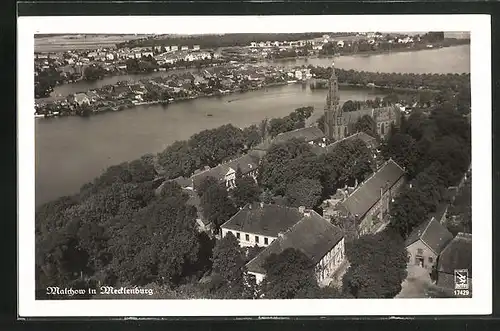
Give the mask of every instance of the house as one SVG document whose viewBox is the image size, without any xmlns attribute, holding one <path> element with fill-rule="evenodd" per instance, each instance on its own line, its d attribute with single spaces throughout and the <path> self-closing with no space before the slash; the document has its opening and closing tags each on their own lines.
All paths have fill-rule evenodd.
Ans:
<svg viewBox="0 0 500 331">
<path fill-rule="evenodd" d="M 115 57 L 114 58 L 114 54 L 110 53 L 107 53 L 106 55 L 106 59 L 110 61 L 113 61 Z"/>
<path fill-rule="evenodd" d="M 246 154 L 233 160 L 194 174 L 191 177 L 193 189 L 197 189 L 203 180 L 209 177 L 212 177 L 224 183 L 228 190 L 235 187 L 236 173 L 238 167 L 241 171 L 243 176 L 250 176 L 256 180 L 258 172 L 258 168 L 260 163 L 260 158 L 254 154 Z"/>
<path fill-rule="evenodd" d="M 406 180 L 405 171 L 395 162 L 391 159 L 385 161 L 378 170 L 351 192 L 347 192 L 348 196 L 343 201 L 338 204 L 337 209 L 339 216 L 343 217 L 352 218 L 356 224 L 360 236 L 374 231 L 385 221 L 385 217 L 389 211 L 389 205 L 393 198 L 398 195 Z"/>
<path fill-rule="evenodd" d="M 193 50 L 198 51 L 196 50 L 200 50 L 200 45 L 193 45 Z"/>
<path fill-rule="evenodd" d="M 181 51 L 186 51 L 190 48 L 188 46 L 181 46 Z"/>
<path fill-rule="evenodd" d="M 170 49 L 172 51 L 178 51 L 179 47 L 175 45 L 176 46 L 171 46 Z"/>
<path fill-rule="evenodd" d="M 261 282 L 265 277 L 265 273 L 264 265 L 267 258 L 273 254 L 279 254 L 288 248 L 292 248 L 301 252 L 311 260 L 318 283 L 323 285 L 327 285 L 329 279 L 343 262 L 345 256 L 344 241 L 344 237 L 341 229 L 333 225 L 314 211 L 299 207 L 298 211 L 300 220 L 283 232 L 280 231 L 270 245 L 263 250 L 253 259 L 247 263 L 246 267 L 248 274 L 254 277 L 257 284 Z"/>
<path fill-rule="evenodd" d="M 273 241 L 277 239 L 279 234 L 284 232 L 290 228 L 304 216 L 299 211 L 299 209 L 275 204 L 254 203 L 248 204 L 240 210 L 221 226 L 221 230 L 222 238 L 231 232 L 237 239 L 241 247 L 252 247 L 256 245 L 262 247 L 268 247 Z"/>
<path fill-rule="evenodd" d="M 472 235 L 468 233 L 463 233 L 459 232 L 448 244 L 442 251 L 438 259 L 437 268 L 437 285 L 444 288 L 451 289 L 459 289 L 455 287 L 455 270 L 467 271 L 467 282 L 468 288 L 460 288 L 471 290 L 472 284 Z"/>
<path fill-rule="evenodd" d="M 453 235 L 441 223 L 437 221 L 435 217 L 431 217 L 430 220 L 423 223 L 413 230 L 406 240 L 405 245 L 408 252 L 408 265 L 417 265 L 429 270 L 430 271 L 435 264 L 440 254 L 449 242 L 453 239 Z"/>
</svg>

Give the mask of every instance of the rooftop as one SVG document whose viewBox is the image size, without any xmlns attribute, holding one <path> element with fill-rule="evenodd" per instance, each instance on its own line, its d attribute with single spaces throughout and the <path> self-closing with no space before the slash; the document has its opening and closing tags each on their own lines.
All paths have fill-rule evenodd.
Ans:
<svg viewBox="0 0 500 331">
<path fill-rule="evenodd" d="M 406 172 L 396 163 L 391 159 L 389 159 L 370 177 L 364 182 L 348 197 L 341 203 L 347 210 L 351 214 L 361 218 L 375 205 L 380 198 L 381 194 L 381 188 L 383 193 L 390 189 Z"/>
<path fill-rule="evenodd" d="M 253 204 L 248 204 L 221 226 L 221 228 L 237 231 L 259 234 L 264 236 L 277 237 L 279 233 L 287 230 L 299 221 L 304 216 L 298 209 L 274 204 L 265 204 L 255 203 Z"/>
<path fill-rule="evenodd" d="M 456 237 L 452 239 L 442 252 L 438 260 L 438 272 L 442 272 L 450 274 L 454 274 L 453 273 L 455 269 L 468 269 L 469 277 L 472 278 L 472 235 L 467 233 L 458 233 Z"/>
<path fill-rule="evenodd" d="M 294 138 L 308 142 L 314 141 L 325 137 L 324 133 L 319 128 L 314 126 L 303 128 L 290 131 L 278 134 L 273 140 L 273 143 L 280 143 L 285 142 Z"/>
<path fill-rule="evenodd" d="M 337 146 L 342 142 L 356 140 L 354 139 L 359 139 L 362 141 L 366 144 L 372 144 L 377 141 L 376 140 L 375 138 L 363 132 L 359 132 L 344 138 L 326 146 L 326 152 L 331 152 Z"/>
<path fill-rule="evenodd" d="M 421 225 L 414 229 L 406 241 L 406 247 L 412 244 L 418 240 L 421 240 L 438 256 L 448 243 L 453 239 L 453 235 L 448 231 L 446 227 L 439 223 L 435 218 L 436 217 L 432 217 L 427 221 L 422 223 Z"/>
<path fill-rule="evenodd" d="M 195 174 L 191 176 L 192 181 L 194 186 L 197 187 L 205 178 L 212 177 L 216 178 L 218 180 L 222 180 L 228 172 L 232 169 L 236 171 L 238 167 L 242 170 L 242 174 L 246 174 L 250 172 L 258 167 L 260 161 L 258 155 L 251 153 L 253 154 L 246 154 L 238 158 L 209 169 L 203 171 Z"/>
<path fill-rule="evenodd" d="M 272 254 L 279 254 L 288 248 L 293 248 L 302 252 L 316 264 L 343 238 L 342 231 L 337 227 L 333 225 L 315 212 L 311 211 L 309 216 L 303 216 L 302 219 L 265 249 L 247 264 L 248 271 L 265 274 L 263 265 L 268 257 Z"/>
</svg>

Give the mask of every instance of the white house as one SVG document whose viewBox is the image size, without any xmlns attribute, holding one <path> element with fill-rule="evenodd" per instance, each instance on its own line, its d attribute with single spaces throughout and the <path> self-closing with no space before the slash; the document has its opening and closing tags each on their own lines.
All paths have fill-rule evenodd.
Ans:
<svg viewBox="0 0 500 331">
<path fill-rule="evenodd" d="M 290 248 L 298 250 L 311 260 L 314 266 L 315 275 L 317 280 L 320 285 L 327 285 L 331 276 L 332 276 L 345 259 L 344 236 L 341 229 L 333 225 L 314 211 L 301 207 L 297 208 L 290 208 L 298 213 L 299 220 L 285 231 L 279 231 L 276 239 L 253 259 L 247 263 L 246 267 L 248 274 L 254 277 L 257 284 L 261 283 L 265 276 L 266 272 L 264 266 L 267 258 L 272 254 L 280 254 L 285 250 Z M 296 218 L 287 217 L 287 219 L 295 220 Z"/>
</svg>

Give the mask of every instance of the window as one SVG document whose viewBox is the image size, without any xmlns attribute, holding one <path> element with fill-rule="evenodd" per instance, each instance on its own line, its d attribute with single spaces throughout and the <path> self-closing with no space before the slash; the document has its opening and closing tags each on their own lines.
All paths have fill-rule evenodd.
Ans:
<svg viewBox="0 0 500 331">
<path fill-rule="evenodd" d="M 247 241 L 251 240 L 249 238 L 249 234 L 246 234 L 245 237 L 246 241 Z"/>
<path fill-rule="evenodd" d="M 237 239 L 240 239 L 240 234 L 238 231 L 236 234 Z"/>
<path fill-rule="evenodd" d="M 433 263 L 433 258 L 431 257 L 428 258 L 429 262 L 429 263 Z"/>
<path fill-rule="evenodd" d="M 423 253 L 423 249 L 419 248 L 418 250 L 417 248 L 417 254 L 422 255 Z"/>
<path fill-rule="evenodd" d="M 259 243 L 259 236 L 255 236 L 255 242 L 258 243 Z"/>
<path fill-rule="evenodd" d="M 268 238 L 264 238 L 264 244 L 267 245 L 268 245 Z"/>
</svg>

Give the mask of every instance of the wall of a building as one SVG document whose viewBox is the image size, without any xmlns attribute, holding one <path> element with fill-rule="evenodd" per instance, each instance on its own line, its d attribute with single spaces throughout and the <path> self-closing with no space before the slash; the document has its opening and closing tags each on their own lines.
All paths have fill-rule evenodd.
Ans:
<svg viewBox="0 0 500 331">
<path fill-rule="evenodd" d="M 345 253 L 344 238 L 342 238 L 319 262 L 316 266 L 316 276 L 317 280 L 321 283 L 324 279 L 332 275 L 343 261 L 345 257 Z"/>
<path fill-rule="evenodd" d="M 277 237 L 265 236 L 258 234 L 246 232 L 238 231 L 222 228 L 221 229 L 222 233 L 222 237 L 226 236 L 230 231 L 237 238 L 241 247 L 252 247 L 256 245 L 260 247 L 266 247 L 270 245 Z M 259 239 L 259 243 L 256 242 L 256 235 Z M 269 239 L 268 240 L 268 244 L 265 243 L 265 238 Z M 247 241 L 246 237 L 248 235 L 249 239 Z M 239 238 L 237 237 L 239 233 Z"/>
<path fill-rule="evenodd" d="M 419 265 L 419 261 L 417 259 L 417 255 L 423 257 L 423 267 L 431 272 L 432 268 L 436 262 L 437 256 L 431 249 L 420 240 L 419 240 L 414 243 L 408 246 L 407 249 L 409 258 L 408 263 L 410 265 Z M 418 249 L 422 249 L 422 254 L 418 254 Z"/>
</svg>

